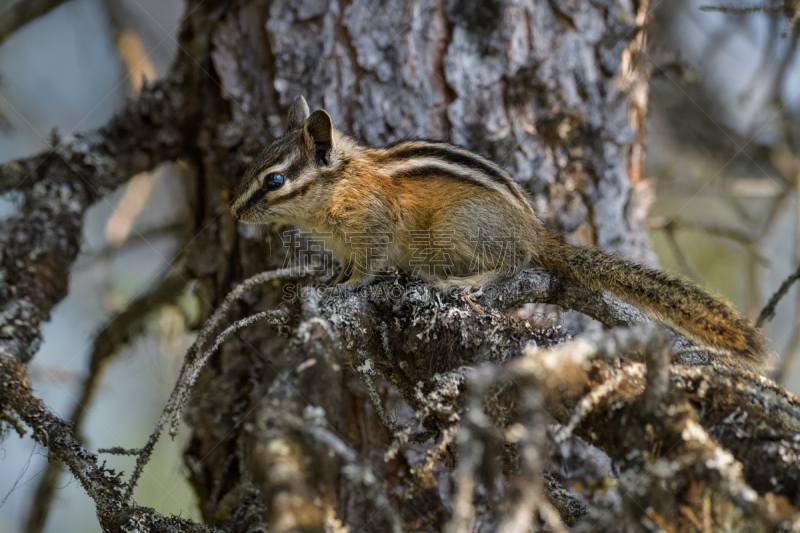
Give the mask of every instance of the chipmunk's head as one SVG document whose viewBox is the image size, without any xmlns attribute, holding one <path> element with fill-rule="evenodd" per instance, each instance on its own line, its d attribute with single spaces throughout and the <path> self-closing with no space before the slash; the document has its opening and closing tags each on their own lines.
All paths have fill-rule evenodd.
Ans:
<svg viewBox="0 0 800 533">
<path fill-rule="evenodd" d="M 336 145 L 339 134 L 333 128 L 330 116 L 322 109 L 311 114 L 304 98 L 300 96 L 294 102 L 288 116 L 288 126 L 286 134 L 272 142 L 249 166 L 241 183 L 239 191 L 230 207 L 231 215 L 245 223 L 263 224 L 279 220 L 296 221 L 308 216 L 309 198 L 314 196 L 315 184 L 320 173 L 333 171 L 341 159 Z"/>
</svg>

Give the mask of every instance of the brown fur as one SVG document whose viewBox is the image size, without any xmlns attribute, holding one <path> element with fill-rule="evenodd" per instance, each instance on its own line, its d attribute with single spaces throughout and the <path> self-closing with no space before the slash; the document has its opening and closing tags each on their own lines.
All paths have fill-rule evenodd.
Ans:
<svg viewBox="0 0 800 533">
<path fill-rule="evenodd" d="M 740 315 L 733 305 L 723 298 L 684 278 L 606 253 L 593 247 L 578 247 L 562 242 L 551 235 L 543 239 L 548 252 L 540 257 L 539 265 L 587 286 L 606 290 L 639 307 L 654 319 L 664 322 L 691 339 L 733 352 L 742 364 L 749 367 L 759 367 L 764 365 L 766 345 L 762 332 Z"/>
<path fill-rule="evenodd" d="M 730 351 L 746 366 L 762 366 L 766 347 L 762 333 L 746 320 L 726 300 L 685 279 L 588 247 L 577 247 L 562 242 L 542 226 L 518 185 L 501 169 L 489 161 L 451 145 L 426 141 L 404 141 L 388 148 L 364 148 L 334 129 L 324 110 L 310 114 L 301 96 L 290 110 L 290 132 L 270 145 L 249 169 L 230 211 L 243 222 L 264 224 L 282 219 L 314 234 L 345 266 L 339 278 L 353 284 L 370 278 L 374 271 L 387 266 L 401 267 L 442 286 L 478 287 L 508 279 L 529 265 L 541 266 L 586 286 L 610 291 L 694 340 Z M 285 186 L 267 193 L 261 183 L 276 171 L 286 176 Z M 374 253 L 369 263 L 369 241 Z"/>
</svg>

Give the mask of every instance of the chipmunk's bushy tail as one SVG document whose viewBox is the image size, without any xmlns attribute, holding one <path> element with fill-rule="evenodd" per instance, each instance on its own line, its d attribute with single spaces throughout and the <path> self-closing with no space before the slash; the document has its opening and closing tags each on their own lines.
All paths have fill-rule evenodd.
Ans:
<svg viewBox="0 0 800 533">
<path fill-rule="evenodd" d="M 538 265 L 575 281 L 584 286 L 607 290 L 641 309 L 654 319 L 664 322 L 689 338 L 733 353 L 740 364 L 751 368 L 763 367 L 766 362 L 766 345 L 762 332 L 746 319 L 726 300 L 688 280 L 617 256 L 611 255 L 593 247 L 581 247 L 567 244 L 552 235 L 548 244 L 542 248 L 547 251 L 538 257 Z"/>
</svg>

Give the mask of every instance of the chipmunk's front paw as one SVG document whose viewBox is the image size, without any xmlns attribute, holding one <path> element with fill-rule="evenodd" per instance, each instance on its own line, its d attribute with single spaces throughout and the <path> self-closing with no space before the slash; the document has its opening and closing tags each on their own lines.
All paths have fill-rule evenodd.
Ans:
<svg viewBox="0 0 800 533">
<path fill-rule="evenodd" d="M 442 291 L 449 292 L 458 289 L 465 291 L 476 291 L 496 283 L 499 277 L 498 271 L 488 271 L 464 277 L 451 276 L 447 278 L 438 280 L 434 282 L 434 286 Z"/>
</svg>

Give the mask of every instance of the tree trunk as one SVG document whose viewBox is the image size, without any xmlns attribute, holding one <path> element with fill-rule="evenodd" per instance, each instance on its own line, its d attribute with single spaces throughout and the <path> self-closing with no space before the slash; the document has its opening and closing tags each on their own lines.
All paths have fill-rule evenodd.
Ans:
<svg viewBox="0 0 800 533">
<path fill-rule="evenodd" d="M 198 164 L 205 205 L 197 229 L 211 225 L 201 236 L 209 300 L 218 302 L 235 281 L 283 264 L 280 235 L 269 235 L 271 246 L 230 223 L 223 210 L 241 174 L 237 148 L 250 155 L 284 130 L 286 111 L 297 95 L 305 95 L 311 109 L 325 108 L 337 126 L 366 144 L 378 146 L 407 137 L 446 139 L 485 155 L 505 167 L 526 188 L 545 223 L 574 241 L 588 243 L 653 262 L 644 221 L 650 195 L 641 170 L 642 117 L 646 111 L 647 77 L 641 54 L 645 5 L 631 6 L 624 2 L 398 0 L 341 2 L 252 1 L 216 14 L 210 33 L 208 61 L 203 81 L 204 115 Z M 358 461 L 371 465 L 382 493 L 403 481 L 410 459 L 401 456 L 386 465 L 382 459 L 387 436 L 370 406 L 363 385 L 359 388 L 339 357 L 354 357 L 326 327 L 315 324 L 307 333 L 315 342 L 283 341 L 261 331 L 245 331 L 221 353 L 197 390 L 197 402 L 190 412 L 195 434 L 186 457 L 207 523 L 223 525 L 245 500 L 271 529 L 319 528 L 334 515 L 355 530 L 377 528 L 381 513 L 340 477 L 337 458 L 295 426 L 311 413 L 324 417 L 324 429 L 354 448 Z M 413 499 L 392 499 L 407 529 L 441 531 L 451 512 L 437 491 L 453 482 L 441 478 Z M 242 316 L 280 303 L 281 288 L 266 288 L 240 312 Z M 452 370 L 466 359 L 462 356 L 424 365 L 443 373 Z M 190 20 L 205 20 L 206 4 L 189 4 Z M 422 370 L 418 379 L 431 378 Z"/>
</svg>

